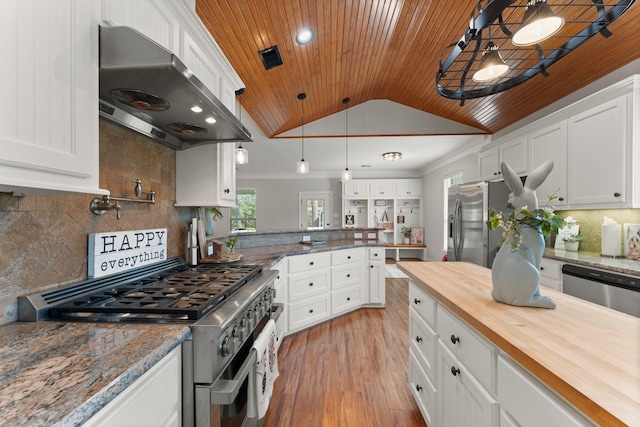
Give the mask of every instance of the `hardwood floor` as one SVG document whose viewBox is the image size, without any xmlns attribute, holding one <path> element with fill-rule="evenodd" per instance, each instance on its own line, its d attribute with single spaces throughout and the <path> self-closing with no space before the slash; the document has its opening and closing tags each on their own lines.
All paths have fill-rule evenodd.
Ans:
<svg viewBox="0 0 640 427">
<path fill-rule="evenodd" d="M 382 309 L 361 309 L 291 336 L 284 338 L 278 356 L 280 375 L 274 386 L 274 394 L 262 427 L 377 427 L 426 427 L 407 384 L 405 375 L 408 355 L 408 279 L 386 279 L 386 307 Z"/>
</svg>

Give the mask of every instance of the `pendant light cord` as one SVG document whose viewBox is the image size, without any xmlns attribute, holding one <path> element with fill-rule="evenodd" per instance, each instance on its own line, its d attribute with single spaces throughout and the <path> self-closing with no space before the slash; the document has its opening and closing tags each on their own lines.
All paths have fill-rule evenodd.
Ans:
<svg viewBox="0 0 640 427">
<path fill-rule="evenodd" d="M 345 170 L 348 170 L 348 109 L 347 105 L 351 99 L 347 98 L 346 98 L 342 101 L 345 106 L 345 143 L 346 141 L 345 148 L 346 155 L 345 157 L 346 161 L 345 166 Z"/>
</svg>

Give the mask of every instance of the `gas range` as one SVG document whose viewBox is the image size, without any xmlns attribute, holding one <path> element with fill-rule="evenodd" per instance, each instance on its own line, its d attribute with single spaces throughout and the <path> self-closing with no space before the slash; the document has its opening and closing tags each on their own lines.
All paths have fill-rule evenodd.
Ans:
<svg viewBox="0 0 640 427">
<path fill-rule="evenodd" d="M 44 293 L 31 295 L 20 299 L 19 320 L 36 321 L 45 318 L 51 319 L 94 322 L 98 321 L 113 322 L 195 322 L 225 302 L 228 298 L 262 272 L 262 266 L 251 264 L 201 264 L 192 268 L 179 259 L 172 259 L 131 271 L 88 281 Z"/>
</svg>

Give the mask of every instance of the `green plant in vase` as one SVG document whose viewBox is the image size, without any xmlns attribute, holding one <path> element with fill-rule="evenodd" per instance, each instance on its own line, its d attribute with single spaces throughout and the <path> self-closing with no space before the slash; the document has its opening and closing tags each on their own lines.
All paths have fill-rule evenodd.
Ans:
<svg viewBox="0 0 640 427">
<path fill-rule="evenodd" d="M 232 254 L 235 253 L 235 249 L 237 245 L 237 238 L 235 237 L 229 237 L 224 243 L 227 249 L 228 254 Z"/>
<path fill-rule="evenodd" d="M 566 236 L 562 239 L 564 243 L 565 247 L 566 250 L 571 251 L 577 251 L 579 247 L 579 243 L 584 240 L 585 240 L 586 236 L 581 234 L 571 234 Z"/>
<path fill-rule="evenodd" d="M 404 227 L 404 225 L 401 229 L 401 232 L 404 238 L 405 245 L 406 243 L 407 245 L 410 241 L 411 233 L 412 230 L 411 227 Z"/>
</svg>

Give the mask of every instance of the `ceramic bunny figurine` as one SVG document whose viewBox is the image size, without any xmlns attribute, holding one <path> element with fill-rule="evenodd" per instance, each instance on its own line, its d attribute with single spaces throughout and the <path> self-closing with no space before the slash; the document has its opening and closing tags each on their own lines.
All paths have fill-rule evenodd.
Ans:
<svg viewBox="0 0 640 427">
<path fill-rule="evenodd" d="M 557 304 L 550 298 L 540 294 L 540 278 L 539 269 L 545 246 L 543 235 L 539 229 L 526 225 L 521 225 L 522 242 L 517 250 L 513 251 L 511 247 L 511 237 L 507 238 L 495 257 L 492 268 L 492 279 L 493 287 L 492 296 L 496 301 L 512 305 L 554 309 Z M 535 191 L 547 177 L 553 168 L 553 161 L 547 161 L 532 171 L 528 176 L 524 185 L 514 171 L 505 162 L 500 165 L 505 182 L 510 190 L 509 202 L 518 213 L 525 206 L 532 211 L 538 208 L 538 203 Z"/>
</svg>

